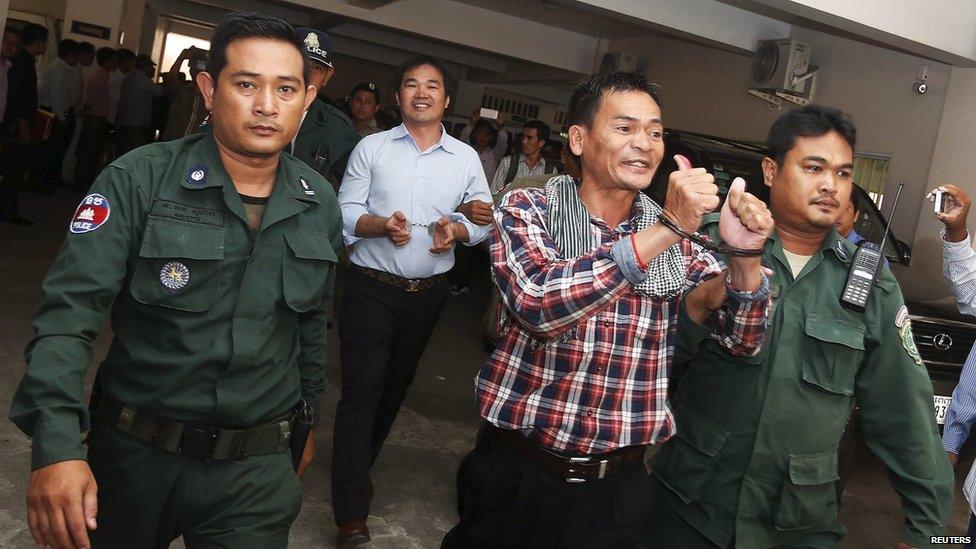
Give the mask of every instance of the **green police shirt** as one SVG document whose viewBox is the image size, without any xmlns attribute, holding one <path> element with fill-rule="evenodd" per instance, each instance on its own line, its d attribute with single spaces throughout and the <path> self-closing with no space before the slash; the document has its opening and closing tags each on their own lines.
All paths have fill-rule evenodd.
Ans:
<svg viewBox="0 0 976 549">
<path fill-rule="evenodd" d="M 334 191 L 322 177 L 287 153 L 281 155 L 272 191 L 257 235 L 251 234 L 240 196 L 221 163 L 211 132 L 142 147 L 120 158 L 102 172 L 72 218 L 66 240 L 43 285 L 44 299 L 34 321 L 35 336 L 26 348 L 27 370 L 14 396 L 10 417 L 32 440 L 32 468 L 84 456 L 81 434 L 89 428 L 89 416 L 82 400 L 84 373 L 91 360 L 92 344 L 110 308 L 114 338 L 97 377 L 104 395 L 160 416 L 230 427 L 250 426 L 279 415 L 304 398 L 319 412 L 325 383 L 326 310 L 333 286 L 336 251 L 341 245 L 341 216 Z"/>
<path fill-rule="evenodd" d="M 338 182 L 342 179 L 350 153 L 361 138 L 350 119 L 339 109 L 319 99 L 315 99 L 309 108 L 294 142 L 293 155 L 327 178 L 329 173 L 335 174 Z"/>
<path fill-rule="evenodd" d="M 859 407 L 859 422 L 868 446 L 886 464 L 893 487 L 901 497 L 906 518 L 901 540 L 916 546 L 929 546 L 929 536 L 943 532 L 952 501 L 953 475 L 941 443 L 934 416 L 932 385 L 912 340 L 910 320 L 898 284 L 886 266 L 872 290 L 865 313 L 842 307 L 839 300 L 856 248 L 833 230 L 795 279 L 775 233 L 766 247 L 762 263 L 772 269 L 770 326 L 763 352 L 752 358 L 732 357 L 706 338 L 709 331 L 681 313 L 676 368 L 682 372 L 673 398 L 677 436 L 665 444 L 652 463 L 655 491 L 665 503 L 711 541 L 723 547 L 756 548 L 791 545 L 813 534 L 843 535 L 844 529 L 837 519 L 835 483 L 838 478 L 838 445 L 855 400 Z"/>
</svg>

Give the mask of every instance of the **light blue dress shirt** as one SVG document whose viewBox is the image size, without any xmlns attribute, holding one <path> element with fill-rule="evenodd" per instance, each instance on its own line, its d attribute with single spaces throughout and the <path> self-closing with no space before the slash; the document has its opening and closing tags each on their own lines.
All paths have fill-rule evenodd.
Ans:
<svg viewBox="0 0 976 549">
<path fill-rule="evenodd" d="M 952 395 L 952 399 L 946 414 L 943 436 L 943 443 L 946 450 L 958 455 L 969 435 L 971 427 L 976 419 L 976 345 L 966 359 L 959 382 Z M 976 252 L 972 247 L 969 236 L 960 242 L 948 242 L 944 239 L 945 231 L 941 232 L 943 245 L 943 272 L 951 284 L 951 289 L 961 313 L 972 315 L 976 313 Z M 976 514 L 976 464 L 974 464 L 965 480 L 963 491 L 972 512 Z"/>
<path fill-rule="evenodd" d="M 976 418 L 976 346 L 968 356 L 962 371 L 959 383 L 953 393 L 951 402 L 946 415 L 943 438 L 945 449 L 957 454 L 969 435 L 971 426 Z M 973 249 L 968 238 L 956 243 L 948 242 L 943 239 L 943 271 L 950 284 L 960 312 L 971 315 L 976 314 L 976 253 Z"/>
<path fill-rule="evenodd" d="M 393 129 L 367 136 L 360 141 L 351 154 L 338 196 L 343 218 L 343 236 L 345 244 L 350 247 L 350 262 L 410 279 L 431 277 L 449 271 L 454 263 L 453 253 L 433 254 L 428 250 L 434 243 L 426 228 L 443 216 L 451 216 L 459 205 L 474 200 L 492 202 L 481 161 L 474 149 L 449 135 L 442 129 L 441 141 L 422 152 L 403 124 Z M 399 210 L 407 217 L 412 239 L 404 246 L 397 248 L 388 237 L 361 238 L 355 235 L 356 224 L 364 213 L 387 218 Z M 492 226 L 476 226 L 459 213 L 454 217 L 466 226 L 470 240 L 465 244 L 472 246 L 484 240 Z"/>
</svg>

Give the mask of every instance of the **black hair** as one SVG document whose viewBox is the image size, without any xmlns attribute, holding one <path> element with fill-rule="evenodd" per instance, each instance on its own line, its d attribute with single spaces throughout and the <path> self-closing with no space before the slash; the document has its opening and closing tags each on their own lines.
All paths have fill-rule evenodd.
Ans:
<svg viewBox="0 0 976 549">
<path fill-rule="evenodd" d="M 89 42 L 85 41 L 78 44 L 78 52 L 81 54 L 86 54 L 95 55 L 95 48 L 93 44 Z"/>
<path fill-rule="evenodd" d="M 49 32 L 47 28 L 38 24 L 32 23 L 28 23 L 21 28 L 19 33 L 21 37 L 21 43 L 24 48 L 35 43 L 47 41 L 48 40 Z"/>
<path fill-rule="evenodd" d="M 118 52 L 112 48 L 106 47 L 100 47 L 96 52 L 96 63 L 100 66 L 102 66 L 118 56 Z"/>
<path fill-rule="evenodd" d="M 798 137 L 817 137 L 835 131 L 842 136 L 853 150 L 856 140 L 856 130 L 853 120 L 841 111 L 834 108 L 816 104 L 811 104 L 782 114 L 772 125 L 767 136 L 767 144 L 768 154 L 778 165 L 782 163 L 786 155 L 795 145 Z"/>
<path fill-rule="evenodd" d="M 121 48 L 117 50 L 118 60 L 120 64 L 125 61 L 135 61 L 136 55 L 132 50 L 125 48 Z"/>
<path fill-rule="evenodd" d="M 375 84 L 371 83 L 360 83 L 355 86 L 350 93 L 349 98 L 352 99 L 358 92 L 363 91 L 370 93 L 374 96 L 375 103 L 378 105 L 380 104 L 380 93 L 378 88 Z"/>
<path fill-rule="evenodd" d="M 80 52 L 79 48 L 79 44 L 73 40 L 69 39 L 62 39 L 58 44 L 58 49 L 57 53 L 58 57 L 63 57 L 74 54 Z"/>
<path fill-rule="evenodd" d="M 406 73 L 418 67 L 425 65 L 432 66 L 440 72 L 442 77 L 445 93 L 447 97 L 451 97 L 452 95 L 449 83 L 447 78 L 448 74 L 445 64 L 439 59 L 432 56 L 421 54 L 410 58 L 401 64 L 396 70 L 393 81 L 396 87 L 396 92 L 398 96 L 402 87 L 404 77 Z"/>
<path fill-rule="evenodd" d="M 551 133 L 551 129 L 549 125 L 539 120 L 530 120 L 524 124 L 523 129 L 533 128 L 537 130 L 537 134 L 540 140 L 544 143 L 548 142 Z"/>
<path fill-rule="evenodd" d="M 467 142 L 473 147 L 475 146 L 476 138 L 476 134 L 480 128 L 488 131 L 489 139 L 489 147 L 494 147 L 497 142 L 498 135 L 498 131 L 490 121 L 479 118 L 473 126 Z"/>
<path fill-rule="evenodd" d="M 230 12 L 222 18 L 213 33 L 207 65 L 207 71 L 216 83 L 220 74 L 227 64 L 227 48 L 232 42 L 251 38 L 263 38 L 286 43 L 295 47 L 302 59 L 302 70 L 303 84 L 307 85 L 310 79 L 311 66 L 309 57 L 304 46 L 297 37 L 294 28 L 287 22 L 279 18 L 258 13 L 242 11 Z"/>
<path fill-rule="evenodd" d="M 11 34 L 15 35 L 19 37 L 21 36 L 20 32 L 17 28 L 10 26 L 6 26 L 4 29 L 4 34 Z"/>
<path fill-rule="evenodd" d="M 590 126 L 605 94 L 634 91 L 648 94 L 660 108 L 663 103 L 663 97 L 659 85 L 647 81 L 643 75 L 635 72 L 615 72 L 594 75 L 579 83 L 574 90 L 569 103 L 568 124 Z"/>
</svg>

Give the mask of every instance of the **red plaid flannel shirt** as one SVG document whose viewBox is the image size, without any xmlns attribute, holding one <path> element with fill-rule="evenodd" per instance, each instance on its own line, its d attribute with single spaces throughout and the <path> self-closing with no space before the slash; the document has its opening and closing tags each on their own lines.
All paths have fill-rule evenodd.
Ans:
<svg viewBox="0 0 976 549">
<path fill-rule="evenodd" d="M 631 219 L 614 230 L 599 219 L 591 217 L 590 230 L 600 235 L 601 246 L 586 255 L 565 260 L 547 231 L 546 196 L 540 188 L 510 192 L 496 210 L 490 248 L 493 274 L 504 304 L 497 347 L 476 378 L 476 395 L 482 417 L 499 428 L 524 430 L 550 450 L 585 455 L 606 453 L 627 446 L 662 442 L 674 435 L 674 421 L 666 401 L 680 296 L 668 300 L 637 295 L 612 255 L 612 244 L 631 233 L 640 213 L 637 201 Z M 765 335 L 768 296 L 756 292 L 755 299 L 728 299 L 723 309 L 716 311 L 713 337 L 734 355 L 754 355 L 759 351 Z M 688 270 L 685 292 L 725 269 L 723 262 L 686 239 L 680 244 Z"/>
</svg>

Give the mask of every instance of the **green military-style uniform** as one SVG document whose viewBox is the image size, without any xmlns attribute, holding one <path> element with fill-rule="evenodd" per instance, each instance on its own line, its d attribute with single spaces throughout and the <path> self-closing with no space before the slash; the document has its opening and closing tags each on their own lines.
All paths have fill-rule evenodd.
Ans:
<svg viewBox="0 0 976 549">
<path fill-rule="evenodd" d="M 860 409 L 858 417 L 868 446 L 886 465 L 894 488 L 901 496 L 906 518 L 901 540 L 916 546 L 929 546 L 929 536 L 941 534 L 949 516 L 954 478 L 935 423 L 931 382 L 912 340 L 910 320 L 898 284 L 886 266 L 873 288 L 864 314 L 842 307 L 839 300 L 856 247 L 831 230 L 822 245 L 795 279 L 777 235 L 769 238 L 762 263 L 772 269 L 770 326 L 762 353 L 752 358 L 732 357 L 707 337 L 711 329 L 696 324 L 681 310 L 676 368 L 683 371 L 672 400 L 677 433 L 652 460 L 651 473 L 662 512 L 654 517 L 647 546 L 678 547 L 712 546 L 746 548 L 834 546 L 846 531 L 837 519 L 838 446 L 855 399 Z M 716 236 L 717 215 L 706 227 Z"/>
<path fill-rule="evenodd" d="M 320 99 L 316 98 L 308 109 L 294 143 L 292 154 L 329 179 L 330 172 L 335 176 L 337 182 L 341 182 L 350 153 L 360 139 L 353 123 L 342 111 Z"/>
<path fill-rule="evenodd" d="M 146 416 L 231 429 L 245 429 L 283 417 L 303 398 L 319 416 L 325 383 L 326 311 L 333 285 L 336 251 L 341 245 L 341 216 L 334 191 L 321 176 L 288 154 L 281 154 L 274 185 L 258 228 L 249 227 L 243 201 L 221 163 L 212 133 L 205 133 L 142 147 L 120 158 L 102 172 L 72 219 L 66 240 L 44 283 L 44 300 L 34 322 L 36 335 L 26 349 L 28 369 L 13 399 L 10 417 L 32 440 L 32 470 L 65 460 L 86 459 L 81 434 L 89 429 L 89 413 L 82 401 L 84 374 L 91 360 L 92 344 L 111 306 L 114 339 L 97 376 L 104 401 L 127 405 L 112 426 L 98 414 L 89 437 L 89 461 L 99 486 L 99 527 L 92 535 L 97 545 L 116 547 L 168 546 L 168 541 L 182 533 L 189 546 L 202 540 L 234 547 L 283 547 L 302 499 L 282 428 L 279 448 L 248 453 L 250 442 L 215 440 L 217 448 L 237 443 L 239 454 L 215 448 L 207 461 L 185 455 L 189 425 L 174 434 Z"/>
</svg>

